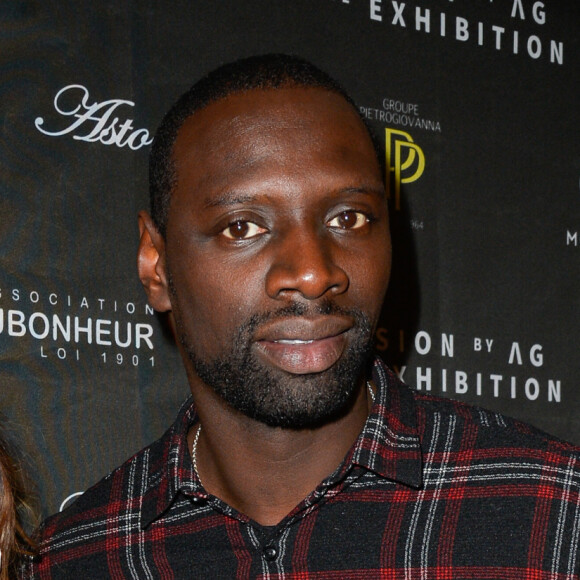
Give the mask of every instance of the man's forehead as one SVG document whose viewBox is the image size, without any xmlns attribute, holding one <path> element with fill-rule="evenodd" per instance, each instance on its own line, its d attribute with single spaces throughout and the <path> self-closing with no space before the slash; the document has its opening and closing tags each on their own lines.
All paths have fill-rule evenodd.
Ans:
<svg viewBox="0 0 580 580">
<path fill-rule="evenodd" d="M 320 116 L 320 108 L 340 114 L 335 119 L 336 123 L 344 122 L 349 117 L 359 122 L 364 127 L 356 110 L 342 95 L 322 87 L 291 86 L 276 88 L 257 88 L 231 94 L 214 101 L 195 111 L 185 119 L 177 133 L 174 149 L 176 153 L 184 143 L 190 143 L 210 133 L 215 133 L 225 124 L 233 131 L 241 125 L 268 123 L 275 117 L 277 126 L 284 128 L 300 127 L 311 121 L 313 117 Z M 285 115 L 291 109 L 293 114 Z"/>
</svg>

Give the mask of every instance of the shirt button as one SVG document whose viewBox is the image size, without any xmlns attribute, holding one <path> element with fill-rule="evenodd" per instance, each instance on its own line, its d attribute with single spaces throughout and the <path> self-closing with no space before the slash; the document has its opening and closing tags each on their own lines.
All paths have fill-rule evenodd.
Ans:
<svg viewBox="0 0 580 580">
<path fill-rule="evenodd" d="M 278 554 L 278 549 L 274 546 L 268 546 L 264 548 L 263 552 L 265 557 L 267 561 L 273 561 L 277 558 Z"/>
</svg>

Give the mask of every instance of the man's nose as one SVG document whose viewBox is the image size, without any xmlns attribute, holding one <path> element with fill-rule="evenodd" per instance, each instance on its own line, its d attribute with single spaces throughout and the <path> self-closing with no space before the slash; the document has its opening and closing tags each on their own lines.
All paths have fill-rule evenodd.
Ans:
<svg viewBox="0 0 580 580">
<path fill-rule="evenodd" d="M 349 279 L 347 274 L 337 262 L 337 248 L 333 248 L 331 242 L 327 237 L 329 233 L 300 231 L 286 236 L 276 244 L 273 260 L 266 278 L 266 290 L 268 295 L 273 298 L 280 298 L 297 293 L 301 294 L 304 298 L 312 300 L 328 295 L 337 295 L 345 292 L 349 284 Z"/>
</svg>

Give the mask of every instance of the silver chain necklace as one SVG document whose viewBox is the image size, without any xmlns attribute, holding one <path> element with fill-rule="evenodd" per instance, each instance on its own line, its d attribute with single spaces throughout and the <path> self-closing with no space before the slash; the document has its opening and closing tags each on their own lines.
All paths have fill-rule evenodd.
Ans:
<svg viewBox="0 0 580 580">
<path fill-rule="evenodd" d="M 199 438 L 202 428 L 201 424 L 200 424 L 195 436 L 192 447 L 192 457 L 193 467 L 198 479 L 201 486 L 204 487 L 202 482 L 198 471 L 197 462 L 197 447 Z"/>
<path fill-rule="evenodd" d="M 367 388 L 371 398 L 372 403 L 374 404 L 376 395 L 375 394 L 373 390 L 369 381 L 367 381 Z"/>
<path fill-rule="evenodd" d="M 193 467 L 198 479 L 201 486 L 203 487 L 203 483 L 199 474 L 197 463 L 197 447 L 202 427 L 200 423 L 193 441 L 192 448 L 192 459 Z M 373 405 L 375 401 L 375 394 L 369 382 L 367 380 L 367 386 L 368 392 L 371 398 Z"/>
</svg>

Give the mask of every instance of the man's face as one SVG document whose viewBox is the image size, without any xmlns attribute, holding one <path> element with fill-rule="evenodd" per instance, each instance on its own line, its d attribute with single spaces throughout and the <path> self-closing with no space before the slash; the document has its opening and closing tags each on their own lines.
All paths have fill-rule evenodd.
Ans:
<svg viewBox="0 0 580 580">
<path fill-rule="evenodd" d="M 177 180 L 168 215 L 165 255 L 171 305 L 190 380 L 210 386 L 233 408 L 268 425 L 299 428 L 315 426 L 344 412 L 364 377 L 365 368 L 390 272 L 390 243 L 385 195 L 379 167 L 370 137 L 352 107 L 338 95 L 321 89 L 288 88 L 275 90 L 255 90 L 215 102 L 188 119 L 178 134 L 174 149 Z"/>
</svg>

